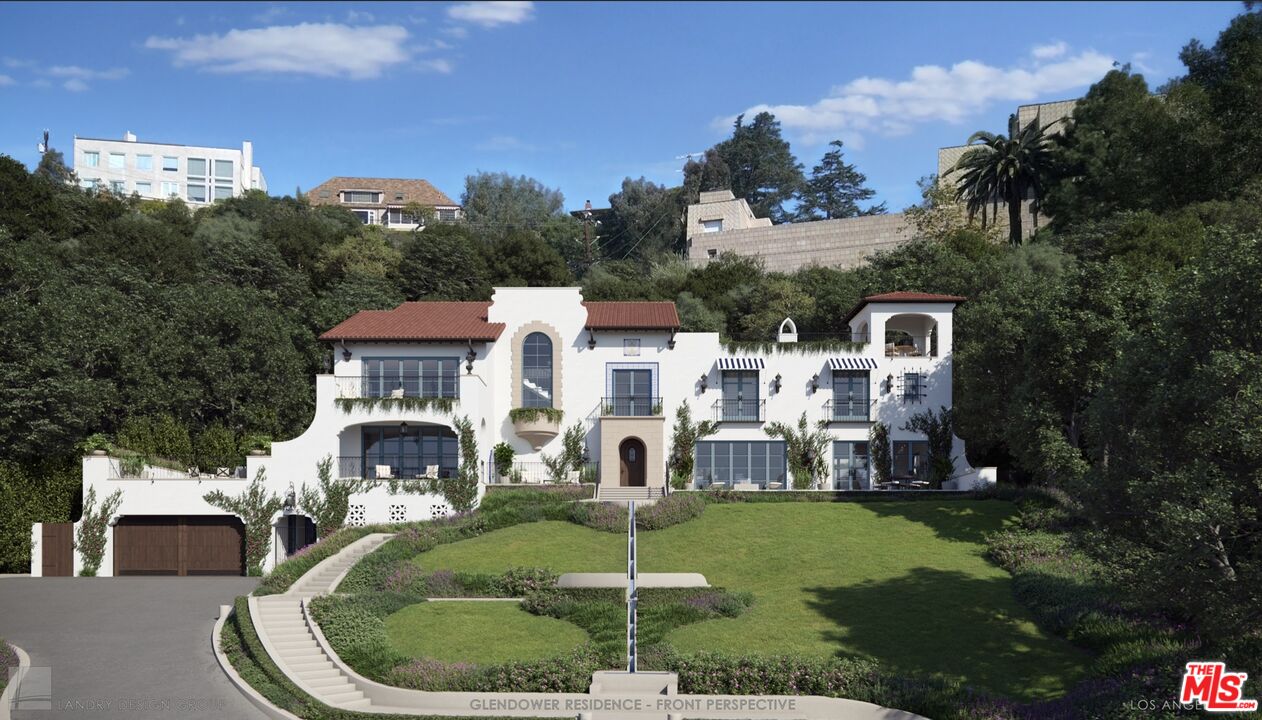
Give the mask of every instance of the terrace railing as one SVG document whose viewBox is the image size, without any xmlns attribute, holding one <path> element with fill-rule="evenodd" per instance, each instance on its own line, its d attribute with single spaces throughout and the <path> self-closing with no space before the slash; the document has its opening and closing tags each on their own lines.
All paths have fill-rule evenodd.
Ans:
<svg viewBox="0 0 1262 720">
<path fill-rule="evenodd" d="M 866 422 L 871 420 L 871 409 L 873 402 L 865 398 L 858 398 L 849 400 L 838 400 L 830 399 L 823 404 L 824 414 L 824 419 L 830 422 Z"/>
<path fill-rule="evenodd" d="M 381 459 L 356 456 L 338 456 L 337 461 L 337 478 L 342 479 L 387 480 L 412 480 L 426 477 L 425 473 L 429 466 L 436 463 L 417 457 L 401 457 Z M 455 477 L 456 467 L 443 467 L 440 464 L 437 477 L 444 478 Z"/>
<path fill-rule="evenodd" d="M 533 485 L 542 484 L 562 484 L 569 483 L 576 479 L 580 482 L 596 482 L 599 477 L 599 462 L 585 462 L 578 471 L 567 471 L 559 478 L 554 475 L 552 470 L 544 463 L 540 461 L 513 462 L 512 470 L 506 478 L 495 477 L 491 478 L 494 483 L 505 483 Z"/>
<path fill-rule="evenodd" d="M 607 417 L 652 417 L 661 416 L 663 412 L 662 398 L 645 396 L 619 396 L 601 398 L 600 415 Z"/>
<path fill-rule="evenodd" d="M 459 375 L 450 373 L 423 377 L 394 375 L 334 376 L 338 398 L 448 398 L 455 399 L 459 397 Z"/>
<path fill-rule="evenodd" d="M 714 418 L 715 422 L 737 422 L 760 423 L 765 421 L 766 399 L 720 399 L 713 404 Z"/>
</svg>

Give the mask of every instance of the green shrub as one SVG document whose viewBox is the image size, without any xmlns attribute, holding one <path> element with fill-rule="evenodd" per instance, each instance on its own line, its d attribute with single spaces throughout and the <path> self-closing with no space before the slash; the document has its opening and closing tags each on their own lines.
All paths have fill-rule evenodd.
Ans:
<svg viewBox="0 0 1262 720">
<path fill-rule="evenodd" d="M 379 532 L 383 529 L 377 526 L 344 528 L 329 536 L 320 538 L 316 543 L 303 548 L 273 568 L 254 591 L 254 595 L 266 595 L 282 593 L 289 589 L 299 578 L 320 562 L 335 554 L 350 544 L 373 532 Z"/>
<path fill-rule="evenodd" d="M 117 442 L 121 447 L 152 458 L 160 458 L 186 465 L 191 464 L 194 459 L 193 447 L 188 428 L 172 416 L 164 414 L 154 417 L 131 417 L 124 422 L 118 433 Z"/>
<path fill-rule="evenodd" d="M 50 464 L 40 468 L 26 468 L 7 461 L 0 461 L 0 572 L 25 573 L 30 572 L 31 525 L 36 522 L 66 522 L 74 519 L 79 504 L 82 484 L 82 470 L 78 463 Z"/>
<path fill-rule="evenodd" d="M 493 451 L 494 464 L 499 475 L 509 475 L 511 471 L 516 454 L 512 446 L 505 442 L 500 442 L 494 446 Z"/>
<path fill-rule="evenodd" d="M 243 457 L 232 431 L 221 424 L 215 423 L 204 428 L 196 437 L 194 444 L 194 464 L 204 471 L 220 467 L 234 468 L 239 465 L 243 464 Z"/>
<path fill-rule="evenodd" d="M 0 692 L 3 692 L 8 683 L 10 668 L 15 668 L 19 665 L 19 660 L 16 652 L 10 644 L 2 638 L 0 638 Z"/>
<path fill-rule="evenodd" d="M 352 598 L 329 596 L 315 597 L 310 605 L 312 616 L 331 645 L 344 662 L 371 679 L 384 679 L 391 668 L 404 660 L 390 645 L 384 621 L 385 609 L 389 607 L 388 601 L 376 593 Z M 370 608 L 366 603 L 387 603 Z"/>
<path fill-rule="evenodd" d="M 90 487 L 84 501 L 82 518 L 76 533 L 75 545 L 82 560 L 81 576 L 95 576 L 103 559 L 106 542 L 106 530 L 109 521 L 121 503 L 121 490 L 117 489 L 103 500 L 100 507 L 96 507 L 95 487 Z"/>
</svg>

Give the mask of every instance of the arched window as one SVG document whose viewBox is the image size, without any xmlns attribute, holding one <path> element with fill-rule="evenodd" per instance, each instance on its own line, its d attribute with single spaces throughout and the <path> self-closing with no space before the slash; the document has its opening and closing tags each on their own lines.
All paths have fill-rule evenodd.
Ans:
<svg viewBox="0 0 1262 720">
<path fill-rule="evenodd" d="M 522 367 L 523 371 L 522 388 L 522 407 L 553 407 L 553 348 L 551 339 L 545 333 L 533 332 L 524 339 L 522 350 Z"/>
</svg>

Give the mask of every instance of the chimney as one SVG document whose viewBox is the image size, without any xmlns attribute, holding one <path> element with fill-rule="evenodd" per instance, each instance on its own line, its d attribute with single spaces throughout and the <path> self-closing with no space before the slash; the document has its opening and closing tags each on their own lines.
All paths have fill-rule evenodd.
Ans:
<svg viewBox="0 0 1262 720">
<path fill-rule="evenodd" d="M 133 132 L 127 131 L 124 135 L 123 139 L 127 142 L 137 142 L 137 137 Z"/>
</svg>

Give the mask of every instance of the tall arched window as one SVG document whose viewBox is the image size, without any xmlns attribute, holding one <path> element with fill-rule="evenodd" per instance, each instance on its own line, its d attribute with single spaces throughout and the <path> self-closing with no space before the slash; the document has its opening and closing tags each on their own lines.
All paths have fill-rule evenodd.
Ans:
<svg viewBox="0 0 1262 720">
<path fill-rule="evenodd" d="M 523 355 L 522 362 L 523 375 L 522 384 L 522 407 L 553 407 L 553 348 L 551 339 L 544 333 L 536 332 L 528 335 L 524 340 L 522 351 Z"/>
</svg>

